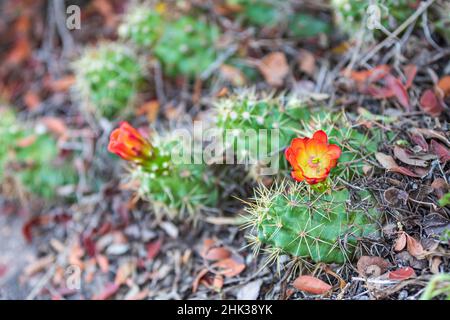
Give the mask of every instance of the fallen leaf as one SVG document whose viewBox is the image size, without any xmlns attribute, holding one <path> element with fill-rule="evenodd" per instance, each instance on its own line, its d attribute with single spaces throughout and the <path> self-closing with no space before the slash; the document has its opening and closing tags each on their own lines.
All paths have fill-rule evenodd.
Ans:
<svg viewBox="0 0 450 320">
<path fill-rule="evenodd" d="M 16 65 L 21 63 L 27 59 L 31 56 L 31 46 L 28 39 L 26 37 L 22 36 L 17 39 L 12 49 L 8 54 L 5 61 L 6 64 L 14 64 Z"/>
<path fill-rule="evenodd" d="M 407 192 L 394 187 L 392 187 L 384 191 L 384 198 L 389 204 L 394 206 L 398 206 L 402 204 L 405 205 L 407 201 L 409 198 L 409 196 Z"/>
<path fill-rule="evenodd" d="M 120 265 L 117 271 L 116 276 L 114 282 L 115 285 L 119 286 L 126 283 L 127 279 L 131 276 L 135 268 L 135 264 L 134 263 L 130 261 L 126 261 L 126 262 Z"/>
<path fill-rule="evenodd" d="M 332 286 L 317 278 L 312 276 L 304 275 L 305 276 L 300 276 L 294 281 L 293 286 L 298 290 L 313 294 L 321 295 L 331 291 L 332 287 Z"/>
<path fill-rule="evenodd" d="M 423 92 L 423 93 L 419 101 L 419 105 L 425 113 L 429 114 L 430 116 L 437 117 L 442 113 L 444 109 L 444 105 L 442 100 L 437 97 L 433 90 L 429 89 L 428 89 Z"/>
<path fill-rule="evenodd" d="M 16 142 L 16 146 L 20 148 L 24 148 L 28 147 L 32 145 L 36 142 L 37 138 L 37 136 L 35 135 L 31 135 L 26 137 L 25 137 L 21 139 Z"/>
<path fill-rule="evenodd" d="M 394 247 L 394 251 L 398 252 L 403 250 L 406 246 L 407 242 L 407 236 L 405 232 L 401 232 L 398 237 L 395 243 Z"/>
<path fill-rule="evenodd" d="M 406 89 L 410 88 L 417 73 L 417 66 L 415 65 L 407 65 L 406 67 L 405 65 L 404 71 L 403 69 L 406 78 L 405 87 Z"/>
<path fill-rule="evenodd" d="M 275 87 L 279 87 L 283 85 L 284 79 L 287 75 L 289 71 L 289 68 L 285 54 L 281 52 L 274 52 L 265 56 L 257 65 L 260 71 L 264 77 L 267 83 Z"/>
<path fill-rule="evenodd" d="M 257 279 L 259 280 L 252 281 L 241 287 L 237 293 L 237 299 L 240 300 L 255 300 L 258 298 L 261 286 L 263 282 L 261 279 Z"/>
<path fill-rule="evenodd" d="M 162 244 L 162 239 L 160 238 L 156 240 L 147 244 L 147 258 L 148 260 L 152 260 L 157 256 L 160 251 Z"/>
<path fill-rule="evenodd" d="M 216 269 L 215 273 L 218 274 L 224 275 L 226 277 L 233 277 L 239 275 L 245 268 L 246 267 L 244 263 L 235 258 L 228 258 L 215 262 L 211 267 Z"/>
<path fill-rule="evenodd" d="M 447 76 L 442 77 L 437 84 L 437 86 L 442 92 L 445 97 L 449 96 L 450 94 L 450 75 L 445 75 Z"/>
<path fill-rule="evenodd" d="M 237 87 L 245 85 L 247 81 L 244 74 L 243 75 L 242 71 L 235 67 L 230 65 L 225 64 L 220 67 L 220 74 L 223 78 L 224 79 L 232 84 Z"/>
<path fill-rule="evenodd" d="M 380 65 L 368 70 L 356 71 L 352 70 L 349 75 L 350 78 L 357 82 L 374 82 L 382 79 L 389 73 L 391 68 L 387 65 Z"/>
<path fill-rule="evenodd" d="M 406 175 L 412 177 L 419 177 L 421 176 L 414 173 L 408 169 L 397 165 L 397 164 L 394 159 L 390 156 L 380 152 L 376 152 L 375 156 L 378 161 L 383 167 L 389 171 L 394 172 L 395 172 Z"/>
<path fill-rule="evenodd" d="M 418 259 L 423 259 L 424 257 L 425 252 L 420 242 L 413 238 L 413 237 L 406 234 L 406 242 L 407 250 L 410 254 Z"/>
<path fill-rule="evenodd" d="M 304 49 L 300 49 L 299 52 L 298 57 L 299 69 L 303 72 L 304 72 L 310 76 L 313 76 L 315 72 L 316 66 L 316 61 L 314 55 L 309 51 Z"/>
<path fill-rule="evenodd" d="M 52 255 L 48 255 L 46 256 L 41 258 L 37 260 L 25 267 L 24 272 L 25 276 L 29 277 L 37 273 L 42 271 L 49 266 L 55 261 L 55 257 Z"/>
<path fill-rule="evenodd" d="M 410 136 L 411 140 L 417 145 L 421 147 L 421 148 L 424 152 L 428 152 L 429 148 L 428 144 L 422 134 L 418 132 L 414 133 L 411 133 Z"/>
<path fill-rule="evenodd" d="M 76 79 L 74 75 L 69 75 L 62 78 L 56 80 L 52 80 L 48 83 L 48 87 L 54 92 L 64 92 L 68 90 L 75 83 Z"/>
<path fill-rule="evenodd" d="M 44 117 L 40 120 L 50 132 L 54 133 L 57 136 L 63 136 L 67 134 L 68 129 L 63 119 L 60 118 L 47 116 L 48 117 Z"/>
<path fill-rule="evenodd" d="M 8 270 L 8 266 L 4 264 L 0 263 L 0 278 L 1 278 L 6 274 Z"/>
<path fill-rule="evenodd" d="M 32 91 L 29 91 L 25 94 L 24 98 L 24 102 L 28 109 L 33 110 L 37 108 L 41 103 L 41 100 L 39 96 L 36 92 Z"/>
<path fill-rule="evenodd" d="M 405 109 L 405 110 L 410 111 L 411 108 L 409 100 L 409 97 L 406 89 L 402 82 L 397 78 L 389 74 L 386 78 L 386 85 L 392 92 L 399 102 Z"/>
<path fill-rule="evenodd" d="M 431 145 L 431 151 L 438 156 L 441 162 L 445 164 L 446 162 L 450 161 L 450 152 L 449 148 L 448 148 L 442 144 L 441 144 L 434 140 L 431 140 L 430 147 Z"/>
<path fill-rule="evenodd" d="M 220 292 L 222 288 L 224 283 L 224 279 L 222 275 L 215 275 L 214 279 L 213 280 L 212 287 L 214 291 L 219 292 Z"/>
<path fill-rule="evenodd" d="M 92 297 L 92 300 L 106 300 L 116 294 L 119 289 L 120 286 L 114 283 L 108 283 L 105 287 L 102 292 Z"/>
<path fill-rule="evenodd" d="M 436 178 L 431 185 L 432 189 L 433 187 L 434 192 L 438 198 L 438 199 L 442 198 L 445 193 L 450 189 L 450 185 L 442 178 Z"/>
<path fill-rule="evenodd" d="M 204 256 L 205 259 L 208 260 L 213 261 L 222 260 L 230 257 L 231 255 L 231 251 L 223 247 L 218 247 L 216 248 L 212 248 L 208 250 Z"/>
<path fill-rule="evenodd" d="M 96 258 L 97 263 L 101 271 L 101 272 L 106 273 L 110 272 L 109 271 L 109 261 L 108 259 L 105 255 L 97 254 L 95 258 Z"/>
<path fill-rule="evenodd" d="M 388 278 L 391 280 L 405 280 L 416 276 L 414 269 L 410 267 L 406 267 L 404 268 L 400 268 L 394 271 L 390 271 L 388 274 Z"/>
<path fill-rule="evenodd" d="M 421 134 L 425 137 L 430 139 L 433 138 L 437 139 L 443 142 L 448 146 L 450 146 L 450 141 L 442 134 L 432 129 L 422 128 L 413 128 L 409 130 L 414 134 L 420 133 Z"/>
<path fill-rule="evenodd" d="M 415 158 L 413 154 L 407 150 L 398 146 L 394 146 L 394 156 L 398 159 L 404 163 L 414 166 L 425 167 L 429 166 L 428 165 L 427 161 Z"/>
<path fill-rule="evenodd" d="M 192 285 L 192 292 L 195 293 L 197 292 L 200 282 L 202 279 L 209 271 L 207 268 L 203 268 L 203 269 L 199 271 L 199 272 L 195 278 Z"/>
<path fill-rule="evenodd" d="M 357 263 L 357 268 L 358 272 L 361 276 L 368 277 L 375 277 L 379 276 L 386 271 L 390 264 L 384 259 L 380 257 L 372 256 L 361 256 Z"/>
<path fill-rule="evenodd" d="M 150 123 L 154 122 L 157 118 L 160 107 L 158 100 L 152 100 L 147 102 L 140 106 L 137 110 L 137 115 L 146 115 L 147 119 Z"/>
</svg>

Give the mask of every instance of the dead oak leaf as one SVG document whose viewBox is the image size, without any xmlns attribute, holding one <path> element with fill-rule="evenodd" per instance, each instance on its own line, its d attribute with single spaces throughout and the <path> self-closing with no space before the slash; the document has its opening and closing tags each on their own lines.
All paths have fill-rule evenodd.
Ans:
<svg viewBox="0 0 450 320">
<path fill-rule="evenodd" d="M 300 276 L 294 281 L 293 286 L 298 290 L 313 294 L 322 295 L 329 292 L 332 288 L 332 286 L 317 278 L 312 276 L 304 275 Z"/>
<path fill-rule="evenodd" d="M 388 273 L 388 278 L 391 280 L 399 280 L 399 281 L 408 279 L 416 276 L 414 269 L 410 267 L 406 267 L 404 268 L 400 268 L 396 270 L 392 271 Z"/>
<path fill-rule="evenodd" d="M 361 256 L 357 263 L 357 268 L 358 272 L 361 276 L 368 277 L 375 277 L 379 276 L 387 270 L 390 265 L 386 260 L 380 257 L 374 256 Z"/>
<path fill-rule="evenodd" d="M 375 155 L 375 156 L 378 161 L 383 167 L 389 171 L 398 173 L 412 177 L 420 177 L 420 176 L 408 169 L 404 167 L 399 166 L 392 157 L 383 153 L 379 152 L 378 151 Z"/>
<path fill-rule="evenodd" d="M 211 266 L 216 270 L 215 272 L 216 274 L 220 274 L 230 278 L 239 275 L 246 267 L 244 263 L 240 261 L 238 261 L 237 257 L 230 257 L 232 258 L 227 258 L 216 262 Z"/>
<path fill-rule="evenodd" d="M 281 52 L 274 52 L 267 55 L 260 60 L 257 64 L 257 66 L 260 71 L 265 79 L 267 83 L 274 87 L 279 87 L 283 85 L 284 78 L 286 77 L 289 71 L 289 68 L 285 54 Z"/>
</svg>

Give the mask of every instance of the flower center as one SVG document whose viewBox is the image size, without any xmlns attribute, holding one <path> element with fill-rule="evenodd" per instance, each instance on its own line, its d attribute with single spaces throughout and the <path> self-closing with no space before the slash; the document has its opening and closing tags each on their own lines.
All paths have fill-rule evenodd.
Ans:
<svg viewBox="0 0 450 320">
<path fill-rule="evenodd" d="M 314 168 L 319 166 L 321 159 L 319 157 L 315 156 L 311 156 L 309 160 L 309 165 Z"/>
</svg>

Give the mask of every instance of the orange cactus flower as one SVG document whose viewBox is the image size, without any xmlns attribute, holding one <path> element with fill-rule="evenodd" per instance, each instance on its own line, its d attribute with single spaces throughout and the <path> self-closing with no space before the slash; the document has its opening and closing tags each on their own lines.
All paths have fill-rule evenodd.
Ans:
<svg viewBox="0 0 450 320">
<path fill-rule="evenodd" d="M 294 169 L 291 173 L 292 177 L 298 181 L 302 181 L 304 180 L 309 184 L 313 185 L 326 180 L 329 174 L 331 169 L 335 167 L 342 151 L 339 146 L 332 144 L 328 144 L 328 139 L 327 135 L 324 131 L 320 130 L 315 132 L 312 138 L 297 138 L 293 139 L 290 146 L 286 149 L 285 154 L 286 158 Z"/>
<path fill-rule="evenodd" d="M 108 151 L 115 154 L 128 161 L 132 161 L 136 163 L 141 164 L 151 159 L 153 148 L 150 142 L 145 139 L 138 131 L 127 122 L 122 122 L 118 128 L 111 133 L 108 147 Z"/>
</svg>

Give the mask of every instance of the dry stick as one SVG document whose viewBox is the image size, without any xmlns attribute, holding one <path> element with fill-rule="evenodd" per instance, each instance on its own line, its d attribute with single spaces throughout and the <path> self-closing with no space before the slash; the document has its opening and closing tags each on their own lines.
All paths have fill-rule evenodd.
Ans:
<svg viewBox="0 0 450 320">
<path fill-rule="evenodd" d="M 421 15 L 435 0 L 430 0 L 425 3 L 421 3 L 421 4 L 417 11 L 413 14 L 396 29 L 390 36 L 386 38 L 376 46 L 361 60 L 361 64 L 365 64 L 369 60 L 380 50 L 389 42 L 395 37 L 396 37 L 403 31 Z"/>
</svg>

